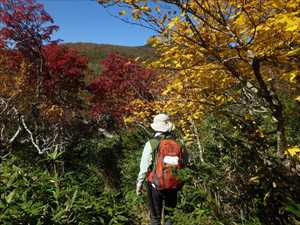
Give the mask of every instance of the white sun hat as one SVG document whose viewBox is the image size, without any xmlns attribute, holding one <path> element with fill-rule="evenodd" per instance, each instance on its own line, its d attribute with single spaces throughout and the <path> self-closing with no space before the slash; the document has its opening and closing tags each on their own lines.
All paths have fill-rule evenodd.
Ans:
<svg viewBox="0 0 300 225">
<path fill-rule="evenodd" d="M 170 120 L 169 116 L 167 114 L 161 113 L 157 115 L 156 115 L 153 120 L 153 123 L 150 125 L 152 129 L 158 132 L 168 132 L 174 130 L 175 126 Z"/>
</svg>

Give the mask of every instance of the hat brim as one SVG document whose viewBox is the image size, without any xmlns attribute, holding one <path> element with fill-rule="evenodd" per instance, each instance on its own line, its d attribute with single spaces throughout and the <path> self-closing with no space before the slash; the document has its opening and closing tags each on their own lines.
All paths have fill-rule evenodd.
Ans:
<svg viewBox="0 0 300 225">
<path fill-rule="evenodd" d="M 165 123 L 153 123 L 150 125 L 152 129 L 158 132 L 168 132 L 173 130 L 175 126 L 174 125 L 172 122 L 169 122 Z"/>
</svg>

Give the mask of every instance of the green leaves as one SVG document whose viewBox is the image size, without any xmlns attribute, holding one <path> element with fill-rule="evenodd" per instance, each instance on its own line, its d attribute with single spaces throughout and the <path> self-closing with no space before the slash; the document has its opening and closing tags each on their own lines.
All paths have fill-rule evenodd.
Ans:
<svg viewBox="0 0 300 225">
<path fill-rule="evenodd" d="M 10 204 L 15 195 L 16 191 L 17 190 L 14 190 L 10 192 L 8 196 L 5 196 L 5 199 L 8 204 Z"/>
<path fill-rule="evenodd" d="M 119 196 L 111 192 L 105 192 L 103 186 L 94 170 L 87 169 L 83 172 L 75 173 L 53 174 L 36 166 L 22 162 L 13 157 L 7 157 L 6 159 L 2 158 L 0 169 L 0 221 L 6 224 L 51 224 L 55 225 L 78 224 L 127 225 L 132 224 L 133 219 L 125 202 L 118 200 Z M 55 152 L 49 157 L 49 162 L 59 159 L 59 153 Z"/>
</svg>

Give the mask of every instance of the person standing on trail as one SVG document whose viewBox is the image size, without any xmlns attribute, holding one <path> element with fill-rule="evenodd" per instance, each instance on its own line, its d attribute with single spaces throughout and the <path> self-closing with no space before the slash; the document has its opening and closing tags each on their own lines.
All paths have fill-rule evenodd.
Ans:
<svg viewBox="0 0 300 225">
<path fill-rule="evenodd" d="M 162 212 L 164 211 L 164 225 L 172 225 L 172 217 L 173 211 L 177 204 L 177 194 L 183 185 L 183 184 L 176 175 L 179 170 L 183 167 L 183 154 L 179 144 L 173 139 L 172 132 L 175 128 L 174 124 L 170 121 L 169 115 L 161 113 L 155 116 L 151 127 L 155 132 L 155 136 L 145 144 L 140 164 L 140 171 L 138 175 L 136 190 L 137 196 L 142 194 L 143 185 L 146 186 L 149 204 L 151 225 L 161 225 Z"/>
</svg>

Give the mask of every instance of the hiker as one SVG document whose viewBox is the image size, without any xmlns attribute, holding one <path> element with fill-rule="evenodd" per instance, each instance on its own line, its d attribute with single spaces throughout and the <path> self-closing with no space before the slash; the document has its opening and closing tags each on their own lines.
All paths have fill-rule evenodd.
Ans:
<svg viewBox="0 0 300 225">
<path fill-rule="evenodd" d="M 182 182 L 178 178 L 174 176 L 173 172 L 183 167 L 183 155 L 179 145 L 172 136 L 172 132 L 175 127 L 167 114 L 162 114 L 162 113 L 155 116 L 152 125 L 151 123 L 151 128 L 156 132 L 153 138 L 151 139 L 145 144 L 140 164 L 140 171 L 138 175 L 136 191 L 137 195 L 142 195 L 143 184 L 147 190 L 150 212 L 151 225 L 160 225 L 161 223 L 162 212 L 164 207 L 164 225 L 172 225 L 171 219 L 173 210 L 176 206 L 177 202 L 177 193 L 182 186 Z"/>
</svg>

